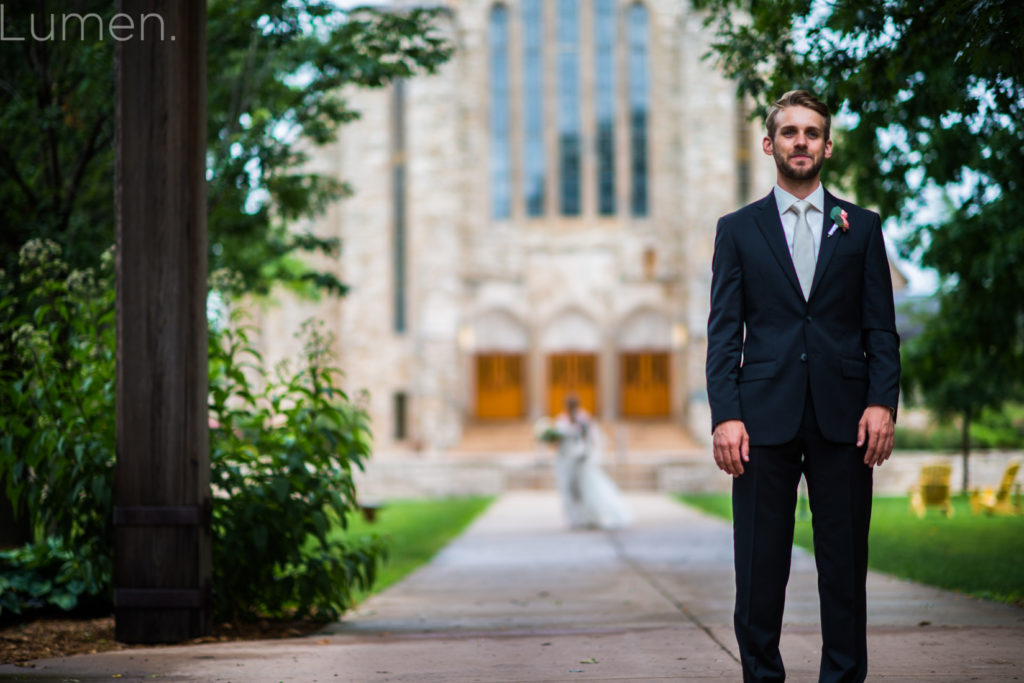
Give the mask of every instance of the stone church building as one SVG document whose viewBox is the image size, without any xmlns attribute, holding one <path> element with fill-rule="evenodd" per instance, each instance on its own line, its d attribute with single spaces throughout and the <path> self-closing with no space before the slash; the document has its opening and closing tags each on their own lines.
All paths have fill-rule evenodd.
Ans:
<svg viewBox="0 0 1024 683">
<path fill-rule="evenodd" d="M 438 452 L 457 447 L 469 427 L 520 423 L 525 431 L 537 417 L 556 413 L 571 393 L 603 423 L 660 422 L 686 428 L 699 441 L 710 431 L 704 377 L 711 258 L 716 218 L 768 192 L 774 180 L 774 164 L 759 151 L 762 128 L 705 56 L 713 36 L 686 0 L 448 0 L 438 26 L 456 46 L 453 58 L 435 75 L 414 78 L 382 90 L 345 93 L 362 118 L 342 128 L 338 142 L 318 152 L 312 167 L 349 183 L 355 192 L 307 229 L 342 240 L 339 258 L 315 264 L 332 270 L 352 289 L 346 297 L 301 302 L 281 293 L 257 315 L 268 357 L 294 356 L 293 334 L 301 321 L 315 315 L 335 334 L 347 390 L 367 389 L 377 448 L 415 447 Z"/>
</svg>

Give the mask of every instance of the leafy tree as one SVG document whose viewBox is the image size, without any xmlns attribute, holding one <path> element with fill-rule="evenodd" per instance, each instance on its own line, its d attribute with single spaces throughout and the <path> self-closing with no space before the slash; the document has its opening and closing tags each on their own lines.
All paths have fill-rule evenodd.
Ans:
<svg viewBox="0 0 1024 683">
<path fill-rule="evenodd" d="M 862 200 L 913 229 L 900 250 L 939 272 L 940 313 L 925 324 L 924 334 L 907 345 L 906 379 L 939 414 L 959 413 L 970 418 L 1020 395 L 1024 365 L 1024 169 L 1024 5 L 1014 0 L 869 0 L 829 2 L 806 0 L 691 0 L 717 32 L 711 53 L 740 90 L 764 105 L 786 90 L 803 87 L 821 95 L 838 113 L 837 150 L 825 170 L 827 182 L 845 187 Z M 937 198 L 947 198 L 948 209 L 938 213 L 924 209 Z"/>
<path fill-rule="evenodd" d="M 450 48 L 434 27 L 437 10 L 415 9 L 400 14 L 368 9 L 340 11 L 328 0 L 209 0 L 207 30 L 209 261 L 211 270 L 226 268 L 241 274 L 244 289 L 261 292 L 277 281 L 307 284 L 339 292 L 345 288 L 330 274 L 308 270 L 295 256 L 310 251 L 334 252 L 339 244 L 307 234 L 291 234 L 285 226 L 315 215 L 346 192 L 345 184 L 303 169 L 310 148 L 332 141 L 338 126 L 358 116 L 343 100 L 344 86 L 378 87 L 421 71 L 433 72 L 450 56 Z M 53 8 L 37 3 L 6 8 L 4 34 L 27 39 L 0 44 L 0 240 L 0 268 L 17 269 L 17 251 L 30 237 L 47 238 L 57 242 L 75 267 L 93 267 L 114 236 L 114 40 L 98 40 L 96 29 L 62 40 L 31 40 L 33 17 L 37 36 L 46 31 Z M 80 0 L 64 4 L 63 12 L 96 13 L 106 23 L 115 11 L 110 1 Z"/>
<path fill-rule="evenodd" d="M 344 288 L 331 274 L 310 271 L 289 256 L 302 251 L 332 252 L 338 245 L 333 241 L 289 233 L 287 226 L 302 218 L 314 216 L 348 191 L 344 183 L 303 170 L 310 145 L 324 145 L 334 139 L 338 126 L 359 116 L 343 100 L 342 86 L 378 87 L 421 71 L 434 72 L 452 53 L 434 27 L 437 10 L 415 9 L 401 14 L 362 9 L 342 15 L 330 0 L 236 2 L 211 0 L 208 15 L 208 125 L 210 186 L 208 192 L 211 253 L 211 269 L 225 268 L 241 274 L 246 290 L 265 291 L 271 282 L 301 280 L 341 292 Z"/>
<path fill-rule="evenodd" d="M 967 492 L 969 484 L 969 458 L 971 447 L 970 426 L 981 417 L 984 406 L 999 406 L 1004 402 L 1019 396 L 1020 377 L 1000 374 L 1002 360 L 995 355 L 985 352 L 985 345 L 976 339 L 966 344 L 954 344 L 949 342 L 971 332 L 970 324 L 963 324 L 941 309 L 919 336 L 914 338 L 903 353 L 904 374 L 911 379 L 907 388 L 925 395 L 928 406 L 941 418 L 961 417 L 962 489 Z M 978 382 L 978 376 L 989 379 Z M 946 297 L 956 296 L 955 292 Z"/>
</svg>

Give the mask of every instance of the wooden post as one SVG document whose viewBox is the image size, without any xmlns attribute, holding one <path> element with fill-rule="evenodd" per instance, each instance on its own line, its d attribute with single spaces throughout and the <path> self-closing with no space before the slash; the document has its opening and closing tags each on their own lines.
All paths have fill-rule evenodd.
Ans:
<svg viewBox="0 0 1024 683">
<path fill-rule="evenodd" d="M 116 639 L 126 642 L 177 642 L 210 632 L 210 496 L 207 407 L 207 341 L 205 308 L 207 267 L 205 167 L 206 117 L 205 53 L 206 0 L 118 0 L 119 26 L 133 25 L 133 31 L 120 29 L 116 60 L 117 334 L 117 462 L 115 478 L 115 591 Z"/>
</svg>

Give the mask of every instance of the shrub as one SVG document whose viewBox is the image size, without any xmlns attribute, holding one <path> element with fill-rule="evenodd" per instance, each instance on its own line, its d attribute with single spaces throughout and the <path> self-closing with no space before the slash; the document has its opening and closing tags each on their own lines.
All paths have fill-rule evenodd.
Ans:
<svg viewBox="0 0 1024 683">
<path fill-rule="evenodd" d="M 1024 406 L 1010 403 L 1003 406 L 1001 410 L 984 409 L 978 418 L 972 421 L 969 430 L 969 436 L 972 449 L 1018 449 L 1024 447 Z M 938 422 L 924 429 L 911 429 L 897 425 L 895 437 L 895 448 L 900 449 L 923 450 L 960 450 L 962 446 L 962 436 L 959 421 L 954 422 Z"/>
<path fill-rule="evenodd" d="M 351 468 L 361 467 L 370 454 L 370 436 L 366 413 L 337 388 L 338 371 L 330 366 L 330 342 L 316 325 L 306 323 L 301 334 L 306 340 L 302 364 L 294 374 L 286 363 L 267 374 L 260 356 L 250 345 L 246 327 L 232 327 L 210 337 L 210 364 L 211 414 L 216 422 L 211 434 L 213 505 L 215 612 L 222 616 L 312 616 L 334 619 L 352 603 L 352 588 L 369 589 L 384 546 L 375 538 L 356 543 L 328 533 L 335 523 L 345 524 L 349 513 L 359 508 Z"/>
<path fill-rule="evenodd" d="M 18 612 L 22 608 L 51 604 L 67 610 L 75 606 L 79 596 L 101 596 L 109 602 L 113 543 L 111 520 L 113 470 L 115 455 L 115 316 L 112 252 L 105 253 L 98 271 L 68 269 L 55 242 L 32 239 L 20 251 L 18 293 L 6 275 L 0 272 L 0 473 L 4 474 L 6 497 L 32 520 L 34 540 L 29 546 L 0 555 L 4 577 L 2 609 Z"/>
<path fill-rule="evenodd" d="M 104 564 L 95 562 L 94 558 L 103 554 L 102 550 L 67 547 L 59 537 L 52 536 L 42 541 L 28 544 L 20 548 L 0 552 L 0 566 L 7 568 L 0 576 L 0 613 L 7 611 L 19 614 L 24 610 L 51 607 L 68 610 L 90 604 L 103 606 L 110 601 L 96 598 L 109 590 L 110 575 Z"/>
<path fill-rule="evenodd" d="M 213 530 L 214 617 L 300 615 L 334 618 L 350 603 L 352 588 L 368 588 L 383 548 L 376 539 L 358 543 L 326 537 L 328 529 L 356 508 L 356 493 L 351 474 L 371 454 L 366 412 L 338 390 L 327 338 L 312 324 L 303 329 L 306 346 L 300 367 L 293 373 L 286 365 L 266 374 L 243 329 L 230 328 L 210 333 L 211 480 L 214 488 Z M 111 605 L 113 552 L 112 499 L 115 452 L 115 300 L 111 252 L 104 257 L 99 272 L 68 270 L 55 243 L 33 239 L 21 249 L 19 288 L 0 270 L 0 475 L 10 502 L 31 519 L 33 543 L 0 554 L 0 614 L 47 606 L 70 610 L 86 599 Z"/>
</svg>

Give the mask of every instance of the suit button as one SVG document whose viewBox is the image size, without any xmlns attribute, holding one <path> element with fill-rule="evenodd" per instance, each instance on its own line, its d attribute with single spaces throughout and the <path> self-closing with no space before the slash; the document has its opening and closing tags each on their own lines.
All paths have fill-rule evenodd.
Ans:
<svg viewBox="0 0 1024 683">
<path fill-rule="evenodd" d="M 802 353 L 800 357 L 801 362 L 807 362 L 807 355 L 806 353 Z"/>
<path fill-rule="evenodd" d="M 806 319 L 807 322 L 810 323 L 811 323 L 813 319 L 812 316 L 807 316 Z"/>
</svg>

